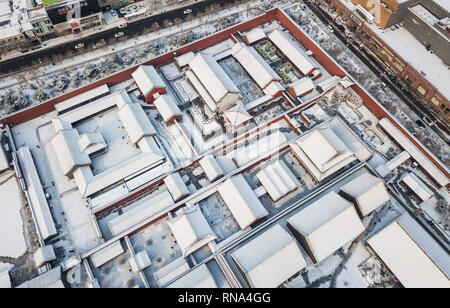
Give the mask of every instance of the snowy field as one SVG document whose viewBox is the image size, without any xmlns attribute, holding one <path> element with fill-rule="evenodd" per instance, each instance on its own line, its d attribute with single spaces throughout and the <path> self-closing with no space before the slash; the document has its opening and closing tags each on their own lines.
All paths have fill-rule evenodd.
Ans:
<svg viewBox="0 0 450 308">
<path fill-rule="evenodd" d="M 2 200 L 0 204 L 0 257 L 6 257 L 17 258 L 21 256 L 26 252 L 27 248 L 23 232 L 23 224 L 20 211 L 24 206 L 25 201 L 19 185 L 13 173 L 8 173 L 0 177 L 0 196 L 2 196 Z"/>
</svg>

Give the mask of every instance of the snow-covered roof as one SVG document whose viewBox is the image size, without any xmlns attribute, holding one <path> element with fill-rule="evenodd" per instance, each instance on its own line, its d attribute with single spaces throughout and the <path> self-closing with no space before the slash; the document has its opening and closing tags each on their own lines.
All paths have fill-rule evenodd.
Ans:
<svg viewBox="0 0 450 308">
<path fill-rule="evenodd" d="M 182 55 L 175 57 L 175 59 L 179 67 L 183 67 L 189 64 L 189 62 L 193 60 L 195 57 L 195 53 L 193 52 L 189 52 Z"/>
<path fill-rule="evenodd" d="M 378 123 L 404 150 L 408 152 L 415 161 L 441 186 L 446 186 L 449 182 L 448 177 L 429 160 L 408 138 L 403 134 L 402 134 L 398 128 L 394 126 L 390 120 L 386 118 L 382 118 Z"/>
<path fill-rule="evenodd" d="M 49 207 L 48 203 L 43 190 L 41 182 L 32 157 L 30 149 L 27 147 L 21 147 L 17 153 L 22 173 L 27 187 L 28 197 L 36 227 L 41 236 L 44 240 L 57 234 L 56 228 Z"/>
<path fill-rule="evenodd" d="M 289 225 L 305 238 L 311 252 L 315 263 L 321 262 L 341 247 L 352 241 L 362 233 L 365 229 L 353 205 L 333 191 L 328 193 L 299 212 L 288 219 Z"/>
<path fill-rule="evenodd" d="M 208 178 L 208 180 L 212 182 L 221 177 L 224 175 L 224 172 L 213 155 L 206 155 L 206 156 L 202 158 L 199 162 L 200 165 L 203 170 Z"/>
<path fill-rule="evenodd" d="M 10 168 L 9 160 L 8 159 L 6 155 L 6 152 L 1 142 L 1 141 L 3 137 L 3 133 L 1 131 L 0 134 L 0 172 L 1 172 Z"/>
<path fill-rule="evenodd" d="M 125 104 L 131 104 L 132 102 L 126 90 L 121 90 L 123 91 L 113 93 L 70 111 L 67 112 L 61 115 L 59 118 L 71 124 L 78 122 L 99 113 L 117 106 L 117 107 L 121 107 Z"/>
<path fill-rule="evenodd" d="M 241 101 L 233 107 L 224 112 L 224 113 L 226 117 L 233 127 L 237 127 L 253 118 L 247 111 L 244 104 Z"/>
<path fill-rule="evenodd" d="M 365 216 L 369 214 L 385 203 L 391 199 L 387 191 L 383 180 L 366 172 L 365 172 L 343 186 L 339 189 L 355 201 L 362 216 Z"/>
<path fill-rule="evenodd" d="M 346 75 L 346 76 L 342 78 L 339 82 L 340 85 L 345 89 L 349 88 L 350 86 L 354 85 L 354 83 L 348 75 Z"/>
<path fill-rule="evenodd" d="M 139 88 L 145 96 L 146 96 L 156 89 L 166 88 L 166 85 L 158 73 L 153 66 L 140 65 L 138 69 L 131 74 L 136 83 Z"/>
<path fill-rule="evenodd" d="M 215 101 L 201 82 L 193 72 L 189 70 L 185 72 L 186 76 L 191 83 L 195 89 L 197 91 L 204 101 L 209 109 L 213 112 L 215 112 L 218 108 Z"/>
<path fill-rule="evenodd" d="M 105 141 L 101 132 L 88 132 L 90 133 L 85 133 L 81 135 L 78 139 L 78 142 L 81 152 L 85 154 L 90 155 L 101 150 L 106 148 L 107 146 L 106 142 Z"/>
<path fill-rule="evenodd" d="M 315 179 L 319 181 L 327 177 L 350 163 L 357 159 L 354 155 L 332 130 L 328 128 L 319 128 L 298 139 L 290 145 L 296 155 L 308 169 Z"/>
<path fill-rule="evenodd" d="M 245 37 L 248 43 L 248 44 L 252 44 L 257 41 L 258 41 L 267 37 L 264 31 L 261 27 L 257 27 L 243 34 L 243 37 Z"/>
<path fill-rule="evenodd" d="M 434 0 L 432 1 L 441 7 L 449 13 L 450 13 L 450 2 L 447 0 Z"/>
<path fill-rule="evenodd" d="M 47 263 L 56 259 L 56 258 L 54 250 L 53 245 L 46 245 L 48 246 L 39 247 L 37 251 L 33 254 L 34 261 L 37 268 L 41 267 Z"/>
<path fill-rule="evenodd" d="M 60 266 L 58 266 L 34 278 L 16 287 L 19 288 L 37 289 L 50 288 L 65 288 L 65 287 L 62 281 L 62 271 Z"/>
<path fill-rule="evenodd" d="M 286 56 L 302 73 L 303 75 L 307 75 L 311 73 L 317 66 L 309 59 L 305 51 L 301 49 L 299 45 L 290 38 L 283 32 L 279 30 L 275 30 L 269 34 L 269 38 Z"/>
<path fill-rule="evenodd" d="M 218 187 L 218 191 L 229 209 L 239 225 L 241 229 L 245 229 L 253 224 L 257 221 L 267 216 L 269 214 L 260 201 L 255 195 L 253 191 L 241 174 L 229 178 Z"/>
<path fill-rule="evenodd" d="M 447 252 L 416 222 L 406 212 L 405 214 L 368 239 L 367 242 L 398 279 L 404 287 L 411 288 L 449 288 L 450 284 L 449 279 L 450 265 Z"/>
<path fill-rule="evenodd" d="M 315 85 L 312 79 L 308 77 L 304 77 L 290 84 L 289 86 L 294 92 L 296 97 L 297 96 L 301 96 L 315 89 Z"/>
<path fill-rule="evenodd" d="M 101 249 L 92 255 L 91 258 L 92 264 L 97 268 L 101 266 L 115 258 L 125 252 L 124 248 L 119 240 Z"/>
<path fill-rule="evenodd" d="M 73 128 L 73 127 L 71 124 L 64 120 L 58 118 L 56 119 L 52 119 L 52 124 L 55 131 L 55 134 L 57 134 L 62 130 L 69 130 Z"/>
<path fill-rule="evenodd" d="M 446 64 L 435 54 L 430 53 L 423 44 L 419 41 L 404 27 L 381 29 L 374 24 L 372 25 L 368 25 L 373 32 L 388 46 L 396 53 L 407 63 L 413 67 L 416 71 L 425 73 L 425 78 L 448 100 L 450 100 L 450 87 L 448 87 L 448 80 L 450 80 L 450 70 Z"/>
<path fill-rule="evenodd" d="M 108 169 L 94 176 L 90 168 L 91 167 L 82 167 L 77 169 L 73 174 L 74 178 L 83 197 L 88 197 L 122 180 L 127 177 L 131 176 L 144 169 L 153 167 L 161 163 L 164 159 L 164 157 L 156 153 L 149 153 L 143 152 Z M 162 174 L 155 174 L 156 178 Z"/>
<path fill-rule="evenodd" d="M 180 175 L 179 172 L 174 172 L 176 173 L 172 173 L 165 178 L 164 182 L 172 196 L 174 201 L 178 201 L 188 196 L 190 193 L 186 185 Z"/>
<path fill-rule="evenodd" d="M 202 84 L 217 104 L 229 93 L 239 93 L 239 89 L 237 87 L 221 66 L 217 62 L 213 57 L 205 53 L 199 52 L 193 60 L 189 64 L 191 69 Z"/>
<path fill-rule="evenodd" d="M 163 118 L 165 122 L 167 122 L 171 121 L 174 117 L 181 116 L 182 114 L 179 108 L 173 98 L 169 95 L 160 95 L 154 102 L 154 104 L 159 112 Z"/>
<path fill-rule="evenodd" d="M 79 137 L 77 130 L 73 129 L 68 130 L 61 130 L 52 140 L 52 144 L 58 159 L 60 165 L 65 176 L 71 177 L 74 171 L 78 168 L 91 165 L 91 161 L 88 155 L 82 152 L 77 141 Z"/>
<path fill-rule="evenodd" d="M 341 82 L 341 78 L 338 76 L 332 76 L 322 81 L 317 84 L 317 88 L 321 90 L 322 92 L 326 92 L 331 89 L 333 88 Z"/>
<path fill-rule="evenodd" d="M 266 95 L 275 96 L 279 93 L 284 91 L 285 89 L 281 83 L 282 82 L 271 82 L 264 90 L 263 88 L 263 93 Z"/>
<path fill-rule="evenodd" d="M 204 216 L 198 205 L 191 208 L 183 208 L 180 214 L 169 222 L 167 222 L 177 242 L 180 247 L 184 257 L 186 257 L 202 247 L 215 240 L 217 237 L 212 230 Z"/>
<path fill-rule="evenodd" d="M 199 288 L 203 289 L 204 288 L 217 288 L 217 285 L 211 273 L 206 264 L 202 264 L 177 280 L 166 287 L 169 288 L 190 289 Z"/>
<path fill-rule="evenodd" d="M 105 83 L 104 85 L 97 87 L 80 94 L 61 102 L 62 103 L 55 104 L 55 108 L 59 115 L 60 113 L 66 112 L 81 105 L 85 103 L 102 97 L 110 93 L 109 87 Z"/>
<path fill-rule="evenodd" d="M 411 156 L 407 151 L 403 151 L 403 152 L 396 156 L 385 164 L 389 171 L 391 171 L 393 170 L 408 160 Z"/>
<path fill-rule="evenodd" d="M 272 163 L 256 174 L 257 177 L 268 193 L 273 200 L 276 201 L 290 192 L 296 189 L 300 184 L 297 179 L 283 161 L 277 161 Z"/>
<path fill-rule="evenodd" d="M 275 288 L 301 270 L 306 266 L 306 262 L 296 241 L 287 231 L 277 224 L 239 248 L 231 255 L 234 261 L 244 275 L 250 287 L 259 288 Z"/>
<path fill-rule="evenodd" d="M 152 136 L 156 135 L 156 131 L 145 112 L 142 108 L 137 102 L 132 104 L 126 104 L 119 110 L 118 115 L 125 129 L 131 140 L 134 144 L 138 143 L 141 139 L 148 136 Z"/>
<path fill-rule="evenodd" d="M 164 190 L 156 195 L 146 202 L 139 205 L 131 209 L 127 210 L 121 215 L 112 219 L 108 222 L 109 228 L 112 234 L 115 236 L 125 231 L 147 219 L 156 214 L 166 209 L 170 206 L 174 204 L 172 197 L 168 191 Z"/>
<path fill-rule="evenodd" d="M 139 272 L 150 266 L 152 264 L 148 254 L 146 250 L 142 250 L 134 255 L 130 260 L 130 264 L 134 272 Z"/>
<path fill-rule="evenodd" d="M 154 276 L 159 286 L 163 286 L 175 279 L 179 277 L 190 270 L 190 266 L 189 265 L 184 257 L 180 257 L 156 271 L 154 274 Z"/>
<path fill-rule="evenodd" d="M 422 201 L 426 201 L 431 198 L 434 194 L 423 181 L 419 178 L 413 173 L 411 172 L 402 178 L 402 181 L 419 197 Z"/>
<path fill-rule="evenodd" d="M 238 43 L 233 46 L 233 55 L 258 85 L 262 89 L 269 85 L 272 81 L 277 81 L 281 80 L 280 76 L 276 73 L 262 57 L 256 51 L 253 47 L 249 47 L 242 43 Z"/>
</svg>

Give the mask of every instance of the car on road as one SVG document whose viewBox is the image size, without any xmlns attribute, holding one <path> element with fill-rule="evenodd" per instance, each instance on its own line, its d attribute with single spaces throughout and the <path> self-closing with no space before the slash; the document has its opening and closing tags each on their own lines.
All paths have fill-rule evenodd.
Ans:
<svg viewBox="0 0 450 308">
<path fill-rule="evenodd" d="M 118 28 L 121 29 L 125 28 L 125 26 L 126 28 L 128 24 L 126 22 L 122 22 L 124 23 L 119 24 Z"/>
<path fill-rule="evenodd" d="M 76 44 L 74 48 L 76 49 L 80 49 L 84 47 L 86 45 L 83 43 L 78 43 L 77 46 Z"/>
<path fill-rule="evenodd" d="M 124 36 L 124 32 L 118 32 L 117 33 L 116 32 L 114 36 L 116 37 L 114 38 L 118 38 Z"/>
<path fill-rule="evenodd" d="M 334 30 L 332 26 L 330 25 L 328 25 L 327 28 L 331 33 L 334 33 Z"/>
<path fill-rule="evenodd" d="M 425 117 L 424 115 L 423 120 L 429 127 L 431 127 L 435 124 L 431 119 L 426 116 Z"/>
<path fill-rule="evenodd" d="M 382 87 L 385 89 L 387 89 L 387 84 L 385 82 L 381 82 Z"/>
<path fill-rule="evenodd" d="M 184 14 L 188 14 L 192 13 L 192 9 L 186 9 L 185 11 L 184 9 Z"/>
</svg>

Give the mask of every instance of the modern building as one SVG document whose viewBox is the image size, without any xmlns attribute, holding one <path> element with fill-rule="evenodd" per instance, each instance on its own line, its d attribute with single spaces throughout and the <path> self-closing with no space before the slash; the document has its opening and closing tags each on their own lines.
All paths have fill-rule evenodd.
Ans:
<svg viewBox="0 0 450 308">
<path fill-rule="evenodd" d="M 211 288 L 218 288 L 217 284 L 211 272 L 206 264 L 202 264 L 183 276 L 166 287 L 168 288 L 189 289 L 202 288 L 200 289 Z"/>
</svg>

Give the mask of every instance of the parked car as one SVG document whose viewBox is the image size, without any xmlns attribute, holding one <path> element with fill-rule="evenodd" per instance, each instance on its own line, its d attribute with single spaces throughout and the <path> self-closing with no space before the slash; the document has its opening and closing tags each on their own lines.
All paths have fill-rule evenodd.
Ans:
<svg viewBox="0 0 450 308">
<path fill-rule="evenodd" d="M 328 25 L 327 28 L 331 33 L 334 33 L 334 30 L 332 26 L 330 25 Z"/>
<path fill-rule="evenodd" d="M 429 127 L 431 127 L 435 124 L 429 117 L 425 116 L 424 115 L 423 120 Z"/>
<path fill-rule="evenodd" d="M 115 39 L 116 38 L 122 37 L 124 34 L 124 32 L 118 32 L 116 33 L 115 33 L 114 37 L 115 35 Z"/>
<path fill-rule="evenodd" d="M 111 9 L 111 15 L 115 17 L 118 15 L 117 11 L 113 9 L 112 11 Z"/>
<path fill-rule="evenodd" d="M 80 49 L 84 47 L 86 45 L 83 43 L 78 43 L 77 46 L 76 44 L 74 48 L 76 49 Z"/>
<path fill-rule="evenodd" d="M 122 22 L 124 23 L 119 24 L 118 28 L 121 29 L 127 27 L 128 24 L 126 22 Z"/>
</svg>

